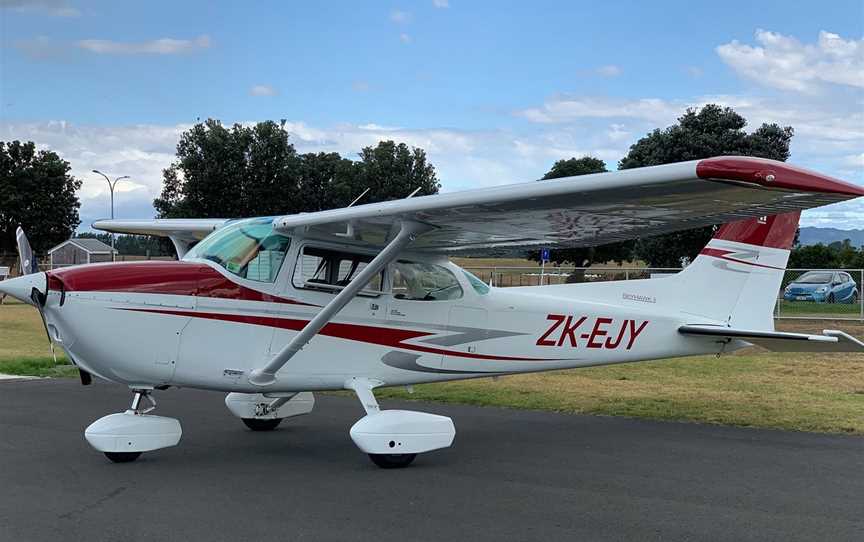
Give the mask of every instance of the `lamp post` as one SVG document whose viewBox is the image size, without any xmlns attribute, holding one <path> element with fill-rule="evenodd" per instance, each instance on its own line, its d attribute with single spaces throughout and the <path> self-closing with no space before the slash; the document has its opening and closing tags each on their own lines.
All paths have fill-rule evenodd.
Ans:
<svg viewBox="0 0 864 542">
<path fill-rule="evenodd" d="M 92 172 L 103 176 L 109 185 L 110 195 L 110 218 L 114 220 L 114 189 L 120 180 L 131 178 L 128 176 L 122 176 L 115 178 L 113 183 L 108 176 L 100 171 L 94 169 Z M 113 262 L 115 260 L 114 241 L 114 234 L 112 231 L 111 236 L 112 260 Z"/>
</svg>

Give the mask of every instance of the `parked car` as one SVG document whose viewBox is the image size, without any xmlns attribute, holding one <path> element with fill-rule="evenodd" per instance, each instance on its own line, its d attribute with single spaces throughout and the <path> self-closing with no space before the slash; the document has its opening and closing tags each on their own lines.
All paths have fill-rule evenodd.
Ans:
<svg viewBox="0 0 864 542">
<path fill-rule="evenodd" d="M 848 273 L 831 271 L 808 271 L 785 287 L 783 298 L 787 301 L 808 301 L 820 303 L 856 303 L 859 298 L 857 284 Z"/>
</svg>

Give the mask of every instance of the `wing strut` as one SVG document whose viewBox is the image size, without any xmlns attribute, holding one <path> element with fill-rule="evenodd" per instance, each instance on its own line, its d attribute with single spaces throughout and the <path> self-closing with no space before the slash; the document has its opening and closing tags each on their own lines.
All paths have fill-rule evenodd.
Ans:
<svg viewBox="0 0 864 542">
<path fill-rule="evenodd" d="M 402 221 L 399 232 L 387 246 L 365 267 L 326 305 L 299 332 L 265 367 L 253 370 L 249 376 L 249 381 L 252 385 L 263 387 L 276 383 L 276 372 L 280 369 L 299 351 L 379 272 L 387 265 L 398 258 L 400 252 L 421 234 L 431 229 L 432 226 L 410 221 Z"/>
</svg>

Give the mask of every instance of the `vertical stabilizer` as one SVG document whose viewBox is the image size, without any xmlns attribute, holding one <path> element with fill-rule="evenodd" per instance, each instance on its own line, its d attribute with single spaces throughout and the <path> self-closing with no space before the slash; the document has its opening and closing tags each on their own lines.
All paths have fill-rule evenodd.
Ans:
<svg viewBox="0 0 864 542">
<path fill-rule="evenodd" d="M 676 277 L 686 300 L 682 307 L 683 312 L 726 322 L 734 328 L 773 330 L 773 311 L 776 303 L 800 216 L 800 211 L 744 220 L 723 225 L 691 264 Z"/>
</svg>

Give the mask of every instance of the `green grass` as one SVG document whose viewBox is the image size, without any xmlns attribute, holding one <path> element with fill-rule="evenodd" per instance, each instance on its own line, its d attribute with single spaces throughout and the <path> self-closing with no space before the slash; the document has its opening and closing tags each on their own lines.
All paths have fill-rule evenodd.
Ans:
<svg viewBox="0 0 864 542">
<path fill-rule="evenodd" d="M 5 374 L 41 376 L 77 376 L 77 370 L 71 366 L 62 351 L 57 349 L 57 363 L 56 368 L 51 352 L 46 334 L 38 313 L 33 307 L 7 299 L 0 307 L 0 373 Z"/>
<path fill-rule="evenodd" d="M 779 311 L 780 316 L 815 317 L 834 316 L 841 317 L 852 317 L 859 318 L 861 314 L 861 305 L 858 303 L 851 304 L 845 303 L 818 303 L 810 301 L 795 301 L 793 302 L 781 300 Z"/>
<path fill-rule="evenodd" d="M 707 356 L 543 373 L 415 386 L 411 396 L 403 388 L 387 388 L 376 391 L 377 397 L 438 401 L 476 405 L 549 410 L 562 412 L 628 416 L 793 430 L 846 433 L 864 435 L 864 356 L 851 354 L 776 354 L 751 349 L 742 353 L 720 357 Z M 58 365 L 53 361 L 38 313 L 30 306 L 15 303 L 0 305 L 0 373 L 23 375 L 74 377 L 78 373 L 58 351 Z M 842 329 L 860 338 L 864 333 L 864 325 L 855 321 L 779 321 L 778 328 L 785 331 L 815 332 L 824 328 Z"/>
<path fill-rule="evenodd" d="M 813 359 L 813 355 L 751 353 L 747 355 L 730 355 L 719 358 L 706 356 L 506 377 L 415 386 L 413 395 L 402 388 L 388 388 L 375 393 L 378 397 L 449 402 L 474 405 L 549 410 L 561 412 L 627 416 L 809 431 L 864 434 L 864 360 L 854 355 L 842 355 Z"/>
<path fill-rule="evenodd" d="M 18 359 L 10 361 L 0 361 L 0 374 L 27 376 L 52 377 L 78 377 L 78 370 L 64 358 L 58 358 L 56 365 L 53 358 Z"/>
</svg>

